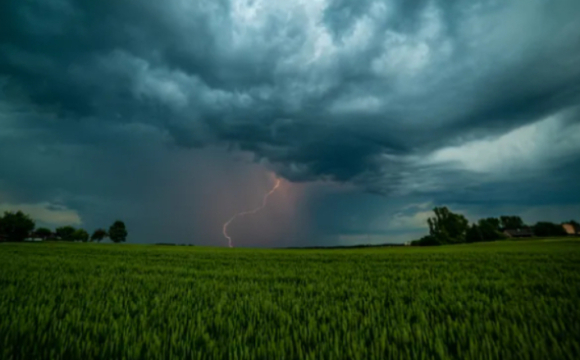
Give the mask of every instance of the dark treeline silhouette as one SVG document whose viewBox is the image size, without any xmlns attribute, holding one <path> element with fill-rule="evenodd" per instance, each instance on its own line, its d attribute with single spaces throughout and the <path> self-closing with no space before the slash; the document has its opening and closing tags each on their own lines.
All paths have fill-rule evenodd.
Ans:
<svg viewBox="0 0 580 360">
<path fill-rule="evenodd" d="M 519 216 L 501 216 L 497 218 L 492 217 L 478 220 L 477 222 L 470 225 L 468 220 L 461 214 L 451 212 L 447 207 L 435 207 L 433 211 L 435 215 L 427 220 L 429 228 L 429 234 L 418 240 L 411 242 L 411 245 L 418 246 L 428 246 L 449 244 L 468 243 L 503 240 L 510 238 L 537 237 L 552 237 L 576 235 L 580 235 L 580 224 L 573 220 L 559 224 L 543 221 L 531 226 L 526 225 Z"/>
<path fill-rule="evenodd" d="M 15 212 L 5 212 L 3 216 L 0 216 L 0 242 L 21 242 L 27 239 L 35 239 L 43 241 L 50 241 L 89 242 L 95 241 L 99 242 L 108 237 L 115 243 L 126 242 L 127 231 L 124 223 L 118 219 L 109 227 L 108 231 L 103 229 L 96 229 L 90 237 L 87 231 L 81 228 L 76 228 L 72 226 L 66 226 L 58 227 L 53 231 L 45 227 L 35 228 L 36 225 L 29 215 L 25 214 L 20 211 Z"/>
<path fill-rule="evenodd" d="M 580 237 L 580 225 L 577 221 L 572 220 L 559 224 L 543 221 L 538 222 L 531 226 L 526 225 L 519 216 L 501 216 L 497 218 L 492 217 L 481 219 L 471 225 L 463 214 L 454 213 L 446 207 L 434 207 L 434 216 L 428 219 L 429 234 L 418 240 L 412 241 L 409 245 L 418 246 L 427 246 L 503 240 L 509 238 L 534 237 L 552 237 L 576 235 Z M 46 241 L 93 242 L 99 242 L 107 238 L 116 243 L 125 242 L 128 234 L 124 222 L 119 220 L 115 221 L 107 230 L 100 228 L 95 230 L 91 235 L 84 229 L 71 226 L 58 227 L 53 231 L 44 227 L 36 228 L 34 220 L 28 215 L 20 211 L 15 212 L 5 212 L 0 218 L 0 242 L 20 242 L 30 239 Z M 316 249 L 321 248 L 330 249 L 399 246 L 404 244 L 363 244 L 351 246 L 313 247 L 291 247 L 287 249 Z M 174 245 L 169 243 L 157 244 L 160 245 Z"/>
<path fill-rule="evenodd" d="M 366 248 L 389 247 L 398 247 L 403 246 L 406 244 L 394 243 L 388 243 L 386 244 L 368 244 L 348 245 L 326 246 L 306 246 L 284 247 L 279 249 L 283 249 L 304 250 L 333 249 L 353 249 Z"/>
<path fill-rule="evenodd" d="M 195 246 L 192 244 L 174 243 L 156 243 L 153 245 L 160 246 Z"/>
</svg>

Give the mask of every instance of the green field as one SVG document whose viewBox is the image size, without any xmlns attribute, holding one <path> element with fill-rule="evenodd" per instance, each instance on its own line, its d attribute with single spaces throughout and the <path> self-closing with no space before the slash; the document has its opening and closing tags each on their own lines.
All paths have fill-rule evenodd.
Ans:
<svg viewBox="0 0 580 360">
<path fill-rule="evenodd" d="M 39 244 L 0 244 L 0 358 L 5 359 L 187 359 L 485 359 L 580 359 L 580 240 L 553 241 L 512 241 L 426 248 L 379 248 L 348 250 L 270 250 L 130 245 L 104 245 L 51 243 Z"/>
</svg>

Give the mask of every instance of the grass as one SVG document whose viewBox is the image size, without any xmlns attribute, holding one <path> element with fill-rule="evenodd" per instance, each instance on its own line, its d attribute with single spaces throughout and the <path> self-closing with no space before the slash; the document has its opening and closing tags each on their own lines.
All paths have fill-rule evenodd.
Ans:
<svg viewBox="0 0 580 360">
<path fill-rule="evenodd" d="M 46 243 L 42 244 L 0 244 L 0 359 L 142 359 L 149 358 L 174 359 L 471 359 L 580 359 L 580 240 L 567 240 L 511 241 L 426 248 L 377 248 L 346 250 L 270 250 L 156 246 Z"/>
</svg>

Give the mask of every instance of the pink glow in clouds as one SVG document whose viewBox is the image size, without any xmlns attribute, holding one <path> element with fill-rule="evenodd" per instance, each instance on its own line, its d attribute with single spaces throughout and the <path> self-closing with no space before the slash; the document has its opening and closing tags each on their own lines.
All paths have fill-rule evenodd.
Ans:
<svg viewBox="0 0 580 360">
<path fill-rule="evenodd" d="M 239 217 L 242 217 L 247 215 L 254 214 L 263 209 L 267 204 L 268 197 L 273 194 L 280 185 L 281 181 L 277 178 L 274 186 L 269 192 L 264 195 L 263 200 L 261 206 L 249 211 L 244 211 L 236 214 L 232 217 L 225 223 L 224 223 L 222 231 L 224 236 L 228 239 L 228 245 L 231 249 L 233 247 L 232 238 L 228 235 L 227 230 L 228 227 L 232 221 Z"/>
</svg>

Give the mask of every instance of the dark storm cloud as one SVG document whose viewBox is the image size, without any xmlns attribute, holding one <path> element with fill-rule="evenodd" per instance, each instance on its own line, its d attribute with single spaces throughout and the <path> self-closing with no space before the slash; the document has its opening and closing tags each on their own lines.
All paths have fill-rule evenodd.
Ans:
<svg viewBox="0 0 580 360">
<path fill-rule="evenodd" d="M 131 198 L 138 199 L 159 179 L 134 183 L 135 173 L 151 176 L 155 171 L 138 166 L 140 157 L 155 157 L 156 147 L 172 144 L 184 148 L 226 144 L 232 149 L 254 152 L 257 161 L 266 158 L 277 173 L 291 181 L 331 180 L 354 183 L 369 191 L 401 197 L 416 194 L 440 201 L 525 201 L 508 179 L 505 168 L 518 169 L 514 179 L 531 178 L 524 188 L 538 194 L 537 202 L 566 201 L 564 192 L 541 190 L 571 185 L 580 175 L 571 164 L 580 160 L 579 146 L 550 147 L 551 142 L 573 143 L 577 139 L 579 112 L 571 111 L 580 101 L 580 2 L 576 1 L 348 1 L 340 0 L 303 2 L 142 0 L 82 2 L 68 0 L 26 1 L 9 0 L 0 2 L 0 166 L 13 169 L 0 175 L 5 192 L 31 198 L 53 197 L 61 191 L 97 197 L 132 192 Z M 57 174 L 65 168 L 63 158 L 79 167 L 64 180 Z M 510 143 L 534 147 L 535 159 L 519 153 Z M 518 132 L 519 128 L 545 122 L 549 124 L 536 127 L 547 136 L 537 139 L 533 130 Z M 481 149 L 501 149 L 516 156 L 481 155 Z M 32 177 L 34 168 L 42 170 L 43 178 Z M 99 174 L 114 174 L 114 182 L 106 177 Z"/>
<path fill-rule="evenodd" d="M 61 118 L 96 117 L 106 121 L 141 121 L 169 131 L 180 145 L 198 145 L 214 141 L 232 142 L 282 165 L 284 174 L 294 180 L 328 177 L 347 182 L 363 173 L 372 176 L 385 164 L 378 157 L 405 147 L 416 150 L 435 148 L 459 136 L 481 128 L 504 129 L 530 122 L 578 101 L 580 74 L 578 63 L 579 26 L 575 22 L 579 6 L 572 1 L 553 4 L 514 2 L 499 6 L 481 2 L 357 2 L 331 1 L 319 15 L 322 22 L 307 26 L 307 22 L 319 19 L 315 13 L 303 13 L 290 7 L 286 21 L 271 5 L 257 10 L 261 21 L 249 20 L 240 26 L 252 30 L 239 34 L 234 11 L 250 11 L 226 2 L 165 2 L 141 1 L 78 3 L 63 0 L 47 2 L 3 2 L 0 70 L 8 79 L 8 88 L 27 97 L 32 104 L 54 110 Z M 298 62 L 327 47 L 327 60 L 308 64 Z M 335 36 L 324 45 L 324 36 L 312 32 L 327 29 Z M 463 24 L 452 23 L 450 14 L 464 14 Z M 308 55 L 285 64 L 293 52 Z M 367 31 L 349 40 L 359 27 Z M 294 174 L 290 165 L 303 169 Z M 513 26 L 498 22 L 511 19 Z"/>
</svg>

